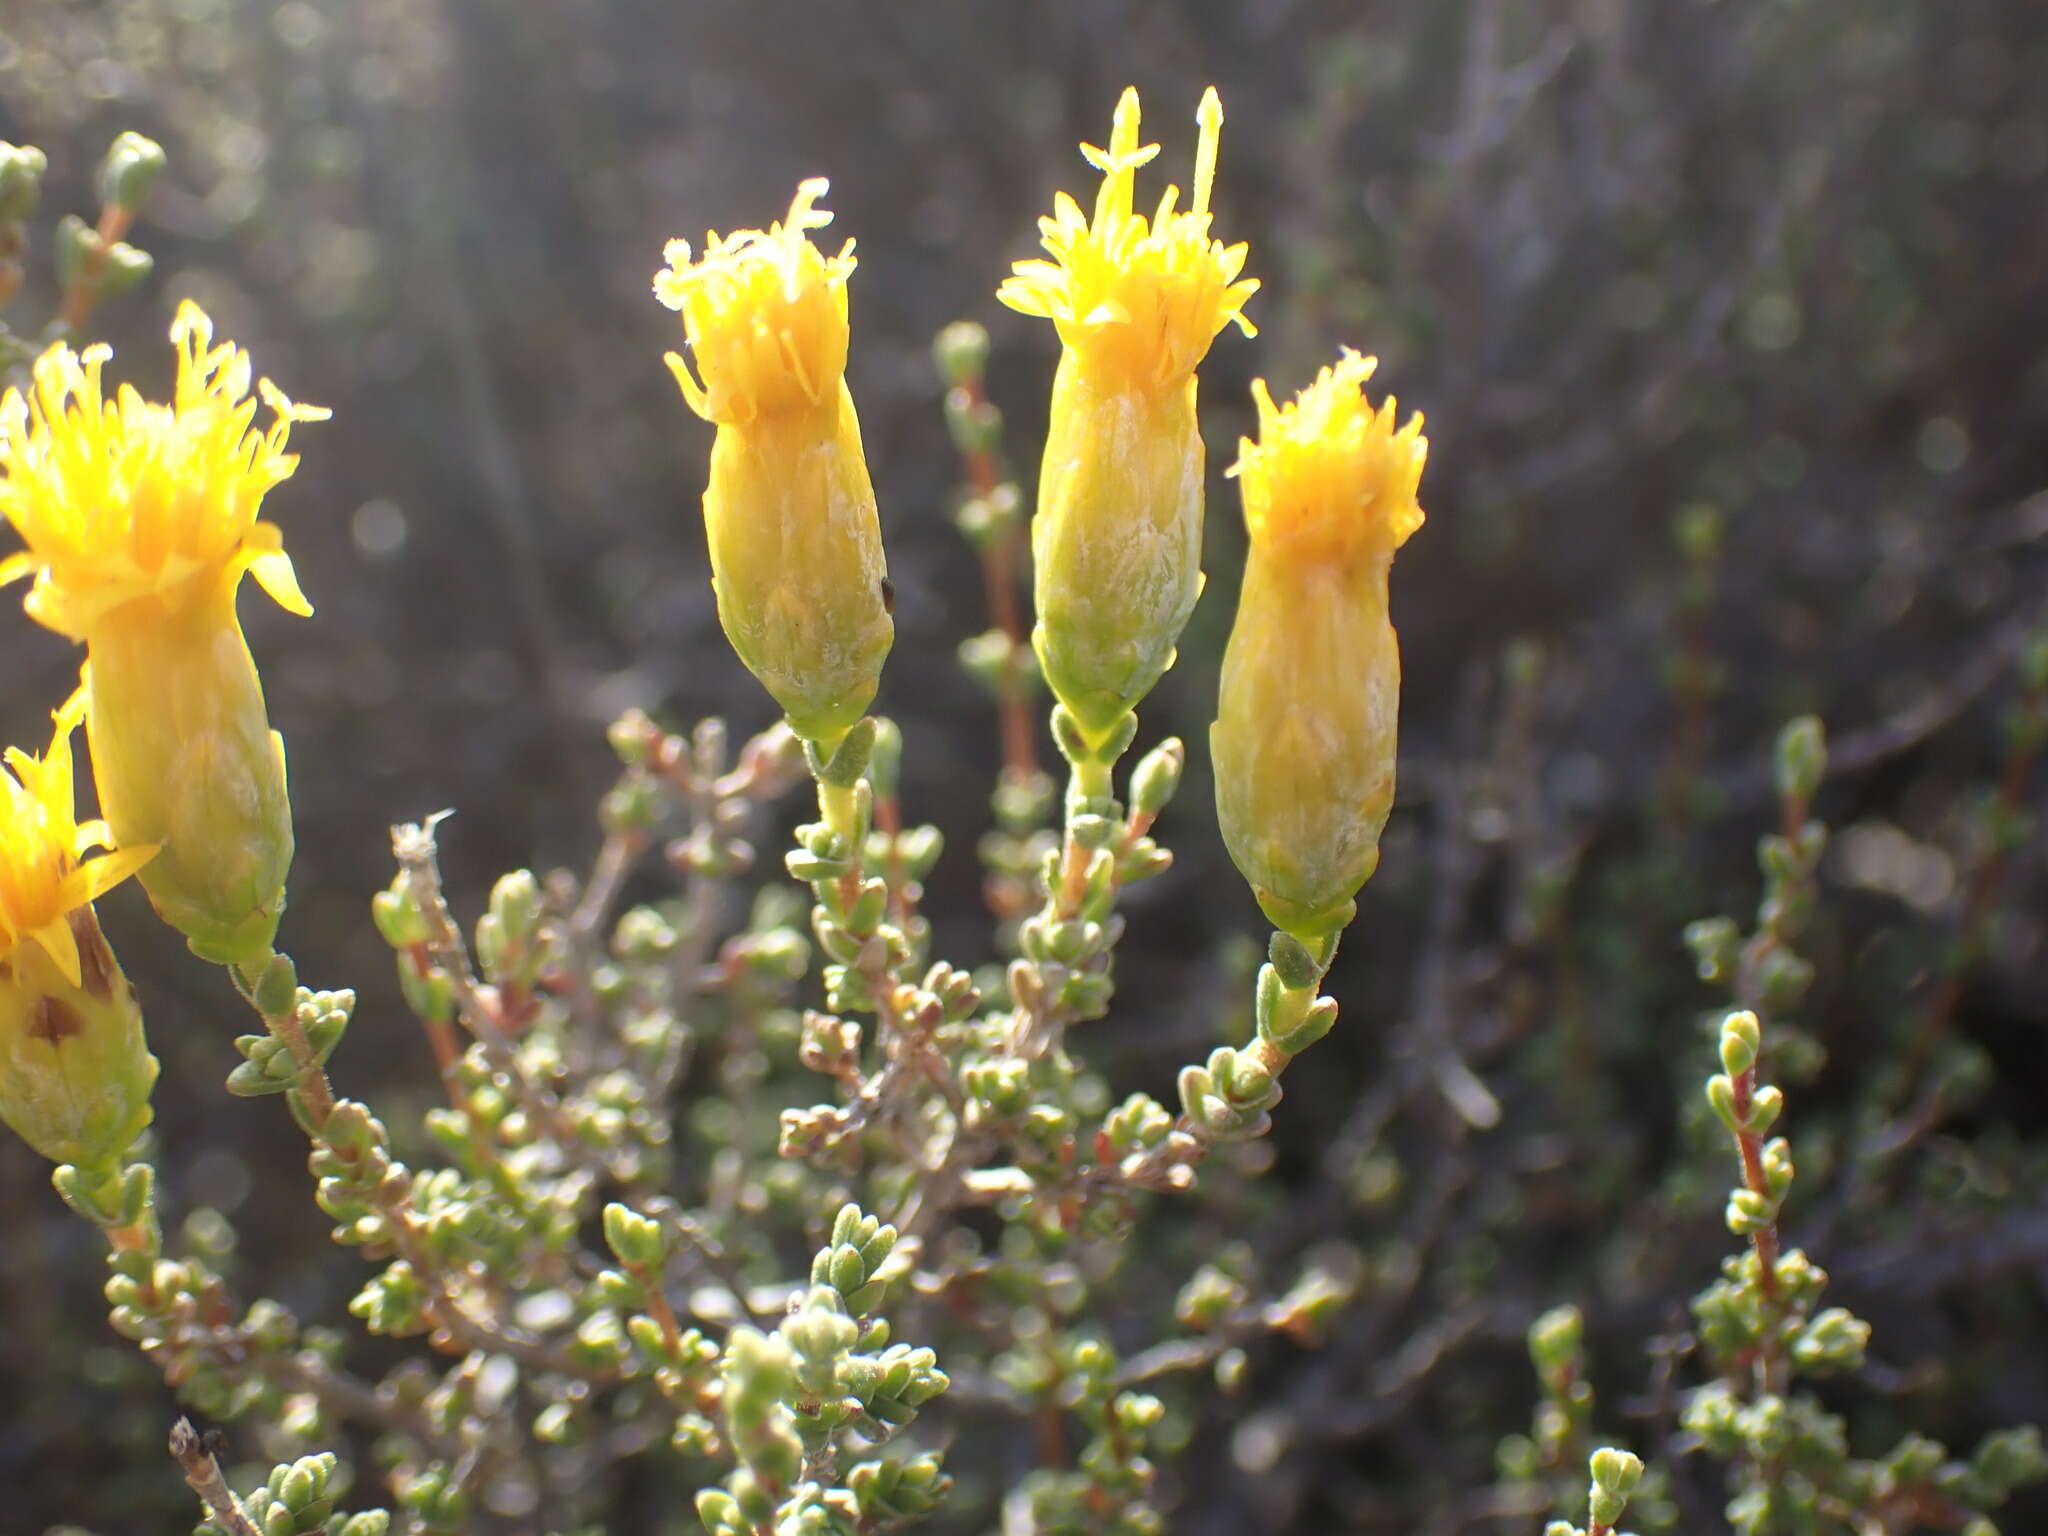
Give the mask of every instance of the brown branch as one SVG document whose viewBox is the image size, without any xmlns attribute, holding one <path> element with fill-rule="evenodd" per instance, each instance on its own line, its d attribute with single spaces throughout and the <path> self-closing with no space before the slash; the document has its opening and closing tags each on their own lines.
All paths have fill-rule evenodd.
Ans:
<svg viewBox="0 0 2048 1536">
<path fill-rule="evenodd" d="M 2000 624 L 1985 643 L 1945 673 L 1941 682 L 1905 708 L 1862 729 L 1831 736 L 1827 749 L 1830 777 L 1863 771 L 1907 752 L 1939 733 L 1993 688 L 2016 657 L 2027 636 L 2048 622 L 2048 600 L 2025 605 Z M 1747 753 L 1741 763 L 1722 763 L 1713 772 L 1714 781 L 1727 786 L 1727 801 L 1734 807 L 1749 807 L 1775 794 L 1772 768 Z"/>
<path fill-rule="evenodd" d="M 263 1536 L 240 1509 L 221 1472 L 218 1462 L 189 1418 L 180 1417 L 171 1428 L 168 1444 L 169 1453 L 178 1463 L 188 1485 L 206 1508 L 211 1521 L 230 1536 Z"/>
<path fill-rule="evenodd" d="M 593 942 L 601 931 L 634 865 L 647 847 L 648 839 L 644 833 L 633 830 L 612 832 L 606 836 L 569 921 L 572 939 L 577 943 Z"/>
</svg>

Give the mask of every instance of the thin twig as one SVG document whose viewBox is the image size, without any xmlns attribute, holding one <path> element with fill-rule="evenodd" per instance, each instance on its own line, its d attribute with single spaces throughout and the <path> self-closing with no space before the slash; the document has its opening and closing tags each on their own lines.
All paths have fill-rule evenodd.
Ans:
<svg viewBox="0 0 2048 1536">
<path fill-rule="evenodd" d="M 578 944 L 593 942 L 602 930 L 634 865 L 648 846 L 646 834 L 636 830 L 611 832 L 606 836 L 569 920 L 570 934 Z"/>
<path fill-rule="evenodd" d="M 211 1521 L 230 1536 L 263 1536 L 242 1511 L 226 1484 L 217 1460 L 189 1418 L 181 1417 L 171 1427 L 168 1444 L 169 1453 L 178 1463 L 188 1485 L 206 1508 Z"/>
<path fill-rule="evenodd" d="M 686 1212 L 676 1212 L 672 1225 L 687 1241 L 699 1264 L 731 1293 L 737 1306 L 749 1323 L 764 1330 L 772 1325 L 772 1321 L 752 1305 L 744 1278 L 731 1256 L 711 1235 L 694 1216 Z"/>
<path fill-rule="evenodd" d="M 2000 680 L 2029 634 L 2037 631 L 2048 616 L 2048 600 L 2027 605 L 2000 624 L 1982 646 L 1943 674 L 1942 680 L 1910 705 L 1865 728 L 1832 737 L 1827 748 L 1830 776 L 1859 773 L 1915 748 L 1951 724 Z M 1725 785 L 1728 804 L 1739 808 L 1753 805 L 1775 794 L 1771 767 L 1758 764 L 1750 753 L 1741 764 L 1721 764 L 1713 774 L 1714 781 Z"/>
<path fill-rule="evenodd" d="M 521 1066 L 500 1021 L 499 1012 L 473 970 L 466 946 L 445 899 L 434 833 L 435 818 L 423 823 L 396 826 L 391 830 L 393 851 L 410 894 L 426 925 L 426 949 L 434 964 L 449 980 L 461 1019 L 482 1048 L 493 1071 L 504 1078 L 518 1104 L 568 1160 L 594 1174 L 609 1175 L 612 1169 L 582 1147 L 555 1096 L 531 1080 Z"/>
<path fill-rule="evenodd" d="M 287 1387 L 306 1392 L 319 1401 L 323 1408 L 338 1416 L 396 1431 L 416 1440 L 437 1460 L 453 1460 L 467 1449 L 464 1439 L 441 1431 L 423 1411 L 355 1376 L 332 1366 L 308 1350 L 292 1354 L 259 1356 L 258 1365 Z"/>
</svg>

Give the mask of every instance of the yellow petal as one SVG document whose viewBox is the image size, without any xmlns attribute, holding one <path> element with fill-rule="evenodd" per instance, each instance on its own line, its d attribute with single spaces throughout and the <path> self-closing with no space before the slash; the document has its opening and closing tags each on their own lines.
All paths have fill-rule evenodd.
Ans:
<svg viewBox="0 0 2048 1536">
<path fill-rule="evenodd" d="M 25 606 L 36 620 L 77 640 L 108 614 L 144 596 L 179 605 L 252 567 L 279 602 L 295 613 L 309 611 L 287 567 L 269 556 L 282 551 L 275 533 L 256 525 L 258 505 L 297 465 L 286 450 L 291 426 L 325 416 L 323 408 L 295 404 L 267 381 L 254 381 L 249 356 L 231 343 L 215 343 L 203 312 L 187 303 L 173 328 L 179 368 L 169 403 L 146 400 L 128 384 L 113 388 L 102 379 L 108 349 L 96 346 L 79 353 L 60 342 L 36 360 L 33 391 L 0 408 L 0 514 L 15 525 L 28 549 L 0 559 L 0 582 L 36 576 Z M 253 430 L 259 398 L 277 417 L 265 431 Z"/>
<path fill-rule="evenodd" d="M 83 864 L 77 874 L 84 877 L 87 901 L 96 900 L 149 862 L 160 851 L 158 844 L 142 844 L 113 851 Z M 103 823 L 92 823 L 103 828 Z"/>
<path fill-rule="evenodd" d="M 692 373 L 686 360 L 679 353 L 667 352 L 663 357 L 675 378 L 687 404 L 694 413 L 706 420 L 711 420 L 709 399 L 704 389 L 700 386 Z"/>
<path fill-rule="evenodd" d="M 1205 93 L 1197 118 L 1201 129 L 1188 212 L 1176 211 L 1181 191 L 1168 186 L 1149 217 L 1133 211 L 1134 173 L 1158 155 L 1158 145 L 1140 145 L 1138 96 L 1127 88 L 1117 105 L 1109 147 L 1082 146 L 1083 157 L 1102 177 L 1090 217 L 1068 193 L 1056 196 L 1053 216 L 1038 223 L 1043 244 L 1053 263 L 1019 263 L 998 292 L 999 301 L 1018 311 L 1052 319 L 1066 348 L 1082 353 L 1099 372 L 1148 389 L 1172 384 L 1193 374 L 1224 327 L 1234 322 L 1250 333 L 1241 311 L 1253 288 L 1237 282 L 1246 259 L 1243 245 L 1226 246 L 1212 236 L 1210 206 L 1222 115 L 1214 89 Z"/>
<path fill-rule="evenodd" d="M 82 981 L 81 962 L 75 938 L 67 919 L 61 918 L 34 930 L 28 935 L 46 952 L 72 987 L 79 987 Z"/>
<path fill-rule="evenodd" d="M 301 617 L 311 617 L 313 608 L 300 589 L 292 562 L 283 549 L 281 532 L 273 523 L 257 522 L 245 542 L 244 549 L 254 552 L 249 559 L 248 569 L 263 590 L 288 612 Z"/>
</svg>

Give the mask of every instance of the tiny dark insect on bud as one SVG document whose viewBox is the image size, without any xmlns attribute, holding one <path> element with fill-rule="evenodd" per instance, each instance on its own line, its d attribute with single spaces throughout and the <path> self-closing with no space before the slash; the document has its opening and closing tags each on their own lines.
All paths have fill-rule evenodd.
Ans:
<svg viewBox="0 0 2048 1536">
<path fill-rule="evenodd" d="M 885 576 L 879 579 L 879 590 L 885 612 L 893 617 L 895 598 L 895 588 L 892 580 Z"/>
</svg>

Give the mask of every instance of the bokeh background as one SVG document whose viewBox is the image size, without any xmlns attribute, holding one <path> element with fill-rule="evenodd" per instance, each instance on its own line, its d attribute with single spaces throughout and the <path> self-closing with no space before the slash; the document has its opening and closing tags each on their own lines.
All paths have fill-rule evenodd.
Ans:
<svg viewBox="0 0 2048 1536">
<path fill-rule="evenodd" d="M 425 1103 L 430 1058 L 398 1008 L 365 903 L 388 880 L 387 824 L 454 806 L 442 845 L 467 909 L 502 869 L 586 861 L 610 765 L 602 725 L 626 705 L 763 726 L 770 712 L 717 635 L 696 508 L 708 440 L 661 367 L 676 330 L 648 290 L 665 239 L 775 218 L 802 176 L 829 175 L 838 233 L 859 239 L 850 381 L 861 407 L 897 589 L 897 645 L 879 704 L 907 735 L 906 801 L 952 840 L 931 900 L 942 953 L 986 958 L 972 850 L 998 755 L 992 711 L 952 655 L 985 622 L 975 561 L 947 519 L 955 480 L 929 338 L 963 315 L 992 330 L 991 389 L 1028 482 L 1055 350 L 1049 326 L 998 309 L 991 294 L 1059 187 L 1087 192 L 1076 140 L 1100 141 L 1119 88 L 1137 83 L 1170 172 L 1184 178 L 1202 84 L 1225 98 L 1218 232 L 1251 241 L 1259 339 L 1220 338 L 1202 380 L 1213 473 L 1208 594 L 1145 728 L 1202 741 L 1242 543 L 1224 467 L 1258 375 L 1289 391 L 1345 343 L 1380 355 L 1379 384 L 1429 416 L 1428 525 L 1400 557 L 1394 599 L 1407 662 L 1402 802 L 1336 985 L 1347 1019 L 1282 1113 L 1278 1159 L 1300 1245 L 1345 1225 L 1411 1245 L 1431 1297 L 1365 1306 L 1326 1354 L 1270 1362 L 1260 1404 L 1225 1409 L 1178 1479 L 1189 1530 L 1510 1530 L 1478 1501 L 1492 1439 L 1525 1426 L 1533 1391 L 1518 1332 L 1543 1305 L 1586 1305 L 1611 1421 L 1658 1434 L 1648 1340 L 1675 1327 L 1722 1249 L 1720 1166 L 1690 1167 L 1678 1125 L 1710 1058 L 1679 926 L 1754 903 L 1753 839 L 1770 821 L 1769 738 L 1789 714 L 1819 711 L 1838 745 L 1814 1029 L 1828 1062 L 1793 1098 L 1817 1142 L 1790 1224 L 1879 1330 L 1859 1430 L 1953 1436 L 2048 1413 L 2048 1188 L 2042 1179 L 2048 870 L 2033 838 L 2003 868 L 1995 942 L 1971 973 L 1952 1036 L 1991 1085 L 1931 1140 L 1933 1169 L 1860 1204 L 1825 1151 L 1923 1011 L 1973 861 L 2020 637 L 2048 616 L 2048 10 L 2033 0 L 868 0 L 6 0 L 0 7 L 0 136 L 50 153 L 46 210 L 91 212 L 91 168 L 119 129 L 158 137 L 171 161 L 138 232 L 158 275 L 98 318 L 122 376 L 161 386 L 174 301 L 193 294 L 290 394 L 334 407 L 273 504 L 318 617 L 243 605 L 290 755 L 300 846 L 285 934 L 306 976 L 369 996 L 338 1072 L 349 1091 Z M 104 1330 L 94 1235 L 64 1216 L 23 1147 L 0 1144 L 0 1528 L 178 1529 L 182 1497 L 156 1454 L 169 1400 Z M 275 1106 L 224 1098 L 236 1003 L 157 932 L 131 889 L 105 915 L 150 1008 L 173 1205 L 213 1204 L 256 1231 L 240 1280 L 331 1319 L 359 1280 L 306 1199 L 302 1142 Z M 1128 1084 L 1157 1090 L 1207 1036 L 1257 918 L 1216 843 L 1200 750 L 1163 834 L 1182 862 L 1133 908 L 1120 1016 L 1088 1046 Z M 34 740 L 77 659 L 27 620 L 4 616 L 5 738 Z M 1384 1369 L 1421 1324 L 1484 1294 L 1498 1304 L 1415 1386 Z M 1329 1192 L 1353 1174 L 1403 1188 L 1360 1216 Z M 1350 1170 L 1330 1161 L 1365 1103 L 1387 1111 Z M 1456 1219 L 1418 1229 L 1412 1188 L 1454 1188 Z M 1718 1500 L 1695 1492 L 1684 1530 L 1719 1531 Z M 42 314 L 51 292 L 39 265 L 16 311 Z"/>
</svg>

